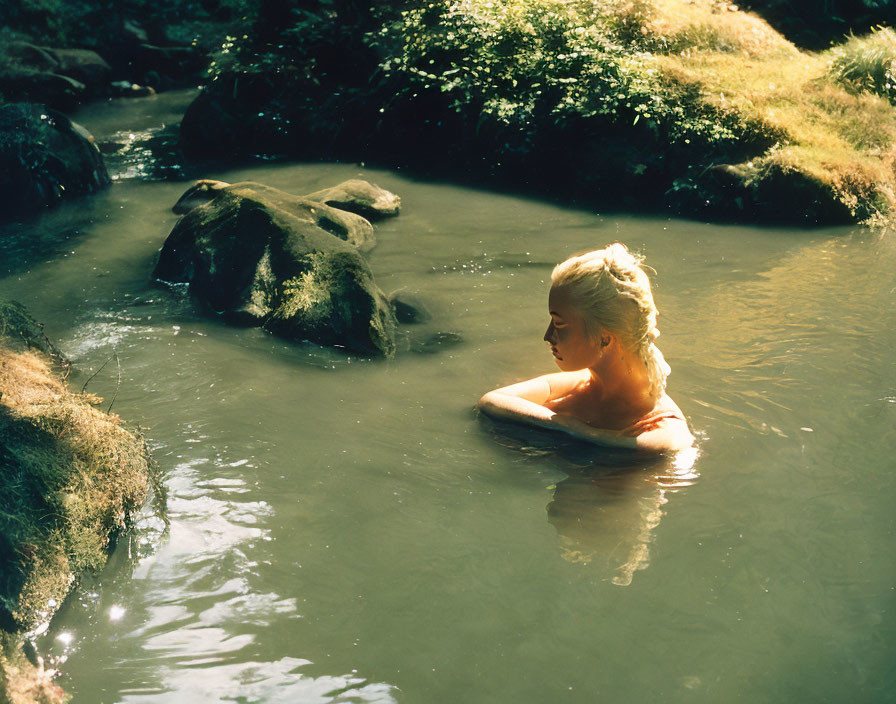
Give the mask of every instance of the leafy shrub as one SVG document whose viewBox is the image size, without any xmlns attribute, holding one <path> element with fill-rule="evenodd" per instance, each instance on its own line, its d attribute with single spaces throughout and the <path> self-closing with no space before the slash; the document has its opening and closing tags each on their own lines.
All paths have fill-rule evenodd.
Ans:
<svg viewBox="0 0 896 704">
<path fill-rule="evenodd" d="M 437 90 L 447 95 L 454 111 L 480 114 L 482 119 L 522 128 L 546 124 L 561 124 L 584 118 L 603 117 L 612 123 L 635 125 L 643 119 L 652 127 L 661 128 L 672 142 L 687 142 L 695 138 L 713 142 L 735 141 L 742 131 L 733 116 L 682 102 L 683 90 L 660 76 L 653 52 L 644 49 L 648 6 L 642 4 L 595 3 L 582 0 L 438 0 L 404 9 L 397 20 L 386 24 L 370 40 L 386 58 L 380 66 L 387 77 L 396 78 L 407 94 Z"/>
</svg>

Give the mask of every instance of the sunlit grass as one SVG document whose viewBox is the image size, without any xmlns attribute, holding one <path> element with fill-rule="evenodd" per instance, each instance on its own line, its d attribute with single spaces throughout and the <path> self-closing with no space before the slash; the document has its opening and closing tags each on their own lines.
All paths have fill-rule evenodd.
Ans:
<svg viewBox="0 0 896 704">
<path fill-rule="evenodd" d="M 876 93 L 896 104 L 896 32 L 889 28 L 881 27 L 867 35 L 862 37 L 852 37 L 843 44 L 827 52 L 831 59 L 830 74 L 834 80 L 855 91 L 867 91 Z"/>
<path fill-rule="evenodd" d="M 773 146 L 747 163 L 757 179 L 772 165 L 801 172 L 829 190 L 859 218 L 875 220 L 896 211 L 896 110 L 887 100 L 862 88 L 869 83 L 842 80 L 842 72 L 832 71 L 831 56 L 858 56 L 857 47 L 868 47 L 855 38 L 846 43 L 849 51 L 818 54 L 802 52 L 771 39 L 766 35 L 767 53 L 755 50 L 758 44 L 730 39 L 725 50 L 699 45 L 656 57 L 663 74 L 674 81 L 698 86 L 702 100 L 722 111 L 734 111 L 746 121 L 777 136 Z M 717 13 L 727 34 L 740 26 L 750 37 L 755 35 L 756 19 L 733 23 L 728 20 L 741 12 Z M 877 46 L 896 38 L 890 30 L 879 31 L 869 39 Z M 866 75 L 869 66 L 881 66 L 870 59 L 860 64 L 856 59 L 850 64 L 858 75 Z M 692 8 L 694 4 L 672 0 L 657 0 L 657 6 Z M 683 10 L 680 19 L 694 10 Z"/>
<path fill-rule="evenodd" d="M 123 427 L 117 417 L 97 409 L 98 397 L 70 392 L 43 356 L 32 351 L 14 351 L 3 339 L 0 348 L 0 444 L 6 456 L 0 488 L 0 567 L 5 578 L 0 587 L 0 606 L 22 627 L 32 626 L 51 599 L 60 604 L 75 575 L 101 567 L 105 563 L 111 534 L 125 526 L 129 516 L 139 509 L 148 492 L 150 477 L 149 454 L 142 438 Z"/>
</svg>

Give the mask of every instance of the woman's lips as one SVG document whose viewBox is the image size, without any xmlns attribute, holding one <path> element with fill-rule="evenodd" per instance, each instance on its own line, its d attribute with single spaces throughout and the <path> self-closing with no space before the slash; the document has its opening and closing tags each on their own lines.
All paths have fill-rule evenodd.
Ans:
<svg viewBox="0 0 896 704">
<path fill-rule="evenodd" d="M 556 349 L 552 345 L 551 350 L 551 351 L 554 357 L 558 359 L 562 359 L 562 358 L 558 353 Z"/>
</svg>

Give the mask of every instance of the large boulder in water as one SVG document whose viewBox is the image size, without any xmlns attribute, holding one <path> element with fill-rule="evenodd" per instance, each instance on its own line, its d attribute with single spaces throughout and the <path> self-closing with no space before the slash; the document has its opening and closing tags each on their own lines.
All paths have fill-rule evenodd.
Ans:
<svg viewBox="0 0 896 704">
<path fill-rule="evenodd" d="M 399 215 L 400 209 L 400 197 L 372 183 L 359 179 L 351 179 L 328 188 L 303 196 L 308 200 L 317 202 L 347 213 L 352 213 L 362 217 L 353 219 L 349 216 L 350 230 L 359 231 L 347 237 L 341 237 L 359 245 L 362 250 L 373 245 L 367 241 L 373 236 L 370 221 Z M 230 186 L 227 182 L 209 179 L 202 179 L 184 193 L 171 210 L 178 214 L 184 214 L 194 207 L 214 198 L 218 190 Z M 360 244 L 356 241 L 359 237 L 365 241 Z"/>
<path fill-rule="evenodd" d="M 88 49 L 68 49 L 43 47 L 45 51 L 58 61 L 57 73 L 67 76 L 85 85 L 90 96 L 98 96 L 108 93 L 112 74 L 112 70 L 109 64 L 96 52 Z"/>
<path fill-rule="evenodd" d="M 88 132 L 61 113 L 39 105 L 21 103 L 0 106 L 0 221 L 31 213 L 55 204 L 62 199 L 95 192 L 109 185 L 110 181 L 100 153 Z"/>
<path fill-rule="evenodd" d="M 306 340 L 374 355 L 391 355 L 394 351 L 394 318 L 388 300 L 375 284 L 370 269 L 357 248 L 366 241 L 357 237 L 363 221 L 372 234 L 372 227 L 363 218 L 302 197 L 292 195 L 258 183 L 246 182 L 209 189 L 210 200 L 189 210 L 171 232 L 163 247 L 153 277 L 171 283 L 189 283 L 192 292 L 231 322 L 262 327 L 289 340 Z"/>
</svg>

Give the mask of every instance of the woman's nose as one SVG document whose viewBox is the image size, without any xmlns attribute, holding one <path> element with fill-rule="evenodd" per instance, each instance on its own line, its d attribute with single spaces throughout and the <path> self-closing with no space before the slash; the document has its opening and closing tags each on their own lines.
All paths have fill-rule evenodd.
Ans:
<svg viewBox="0 0 896 704">
<path fill-rule="evenodd" d="M 548 326 L 545 334 L 543 338 L 546 342 L 552 343 L 553 339 L 554 329 L 553 321 Z"/>
</svg>

